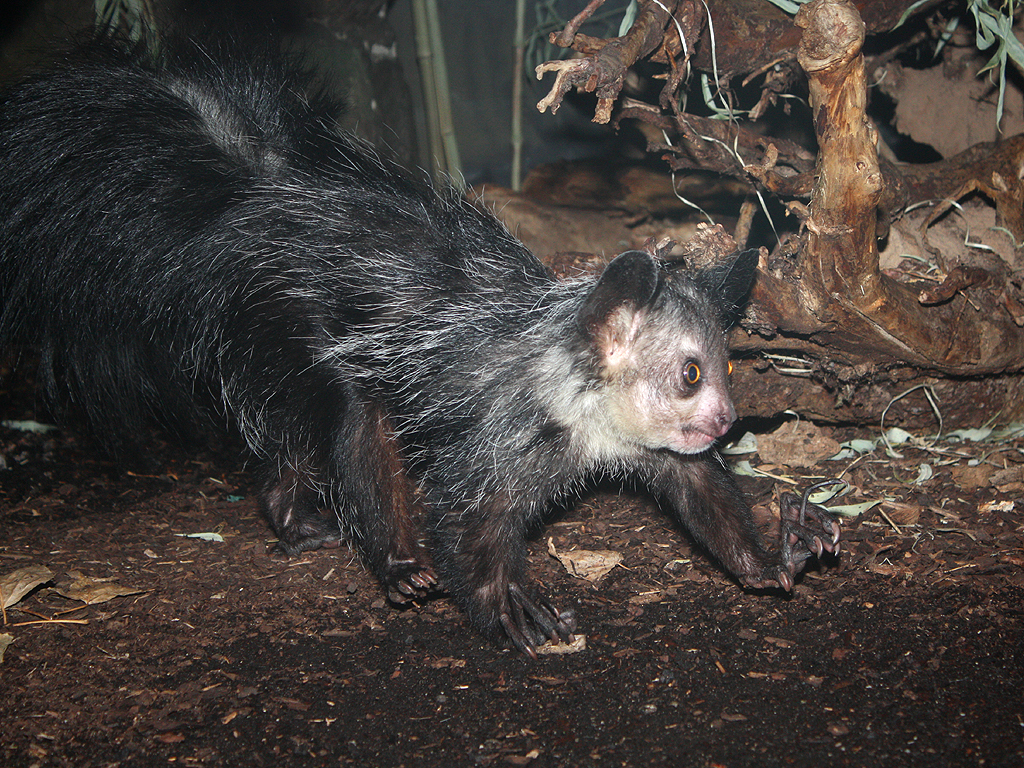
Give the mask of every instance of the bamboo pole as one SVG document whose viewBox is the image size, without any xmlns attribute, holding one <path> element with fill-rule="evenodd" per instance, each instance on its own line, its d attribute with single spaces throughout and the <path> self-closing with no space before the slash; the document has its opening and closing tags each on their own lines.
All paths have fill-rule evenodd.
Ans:
<svg viewBox="0 0 1024 768">
<path fill-rule="evenodd" d="M 444 171 L 452 184 L 462 191 L 465 187 L 451 109 L 451 102 L 446 62 L 437 5 L 437 0 L 426 0 L 427 19 L 431 48 L 434 54 L 432 59 L 437 103 L 436 107 L 439 133 L 444 156 Z"/>
<path fill-rule="evenodd" d="M 440 132 L 438 114 L 438 99 L 427 9 L 425 0 L 412 0 L 412 8 L 418 60 L 426 117 L 430 162 L 435 179 L 440 175 L 444 167 L 444 150 Z"/>
<path fill-rule="evenodd" d="M 522 126 L 522 109 L 525 9 L 525 0 L 516 0 L 514 46 L 514 59 L 512 79 L 511 132 L 512 157 L 511 166 L 511 184 L 514 191 L 521 191 L 522 185 L 522 149 L 523 145 Z"/>
</svg>

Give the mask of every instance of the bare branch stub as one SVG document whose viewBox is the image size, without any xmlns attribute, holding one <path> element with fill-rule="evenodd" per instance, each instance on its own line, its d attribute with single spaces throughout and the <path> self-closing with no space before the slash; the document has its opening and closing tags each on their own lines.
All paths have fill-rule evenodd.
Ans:
<svg viewBox="0 0 1024 768">
<path fill-rule="evenodd" d="M 989 281 L 990 276 L 987 271 L 979 267 L 960 265 L 949 272 L 941 283 L 933 288 L 923 290 L 918 294 L 918 299 L 921 304 L 928 305 L 938 304 L 949 300 L 959 292 L 973 286 L 983 285 Z"/>
<path fill-rule="evenodd" d="M 599 3 L 593 2 L 560 33 L 552 33 L 550 39 L 552 43 L 571 47 L 586 54 L 582 59 L 546 62 L 535 69 L 539 80 L 547 72 L 556 72 L 556 79 L 548 95 L 538 103 L 538 110 L 556 112 L 567 92 L 574 87 L 597 95 L 598 103 L 593 122 L 608 123 L 611 118 L 612 105 L 622 89 L 627 69 L 637 61 L 659 51 L 666 61 L 675 62 L 675 57 L 682 48 L 675 25 L 687 21 L 692 25 L 699 25 L 704 19 L 690 0 L 663 0 L 642 2 L 636 19 L 626 35 L 604 41 L 577 34 L 575 30 L 596 8 Z M 680 6 L 689 6 L 681 13 Z M 675 37 L 674 46 L 668 42 Z"/>
<path fill-rule="evenodd" d="M 559 33 L 551 35 L 550 39 L 552 43 L 564 47 L 571 47 L 579 29 L 593 14 L 600 6 L 604 4 L 605 0 L 591 0 L 584 9 L 568 22 L 564 29 Z"/>
</svg>

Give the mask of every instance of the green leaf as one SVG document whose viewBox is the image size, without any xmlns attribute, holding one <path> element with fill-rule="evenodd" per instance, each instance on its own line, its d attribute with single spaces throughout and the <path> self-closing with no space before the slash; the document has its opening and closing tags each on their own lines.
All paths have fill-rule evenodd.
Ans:
<svg viewBox="0 0 1024 768">
<path fill-rule="evenodd" d="M 882 502 L 880 501 L 868 501 L 862 503 L 846 505 L 832 506 L 827 506 L 826 509 L 833 513 L 849 517 L 855 517 L 862 514 Z"/>
<path fill-rule="evenodd" d="M 902 25 L 916 9 L 922 6 L 930 0 L 918 0 L 907 8 L 896 24 L 894 29 Z"/>
<path fill-rule="evenodd" d="M 201 532 L 203 533 L 181 534 L 174 534 L 179 537 L 200 539 L 206 541 L 221 542 L 225 541 L 220 534 L 212 532 Z"/>
<path fill-rule="evenodd" d="M 806 0 L 768 0 L 786 13 L 793 15 L 797 13 L 801 5 L 808 1 Z M 925 0 L 921 0 L 923 3 Z"/>
<path fill-rule="evenodd" d="M 631 0 L 625 9 L 625 12 L 618 31 L 618 37 L 625 36 L 635 21 L 637 10 L 637 0 Z"/>
</svg>

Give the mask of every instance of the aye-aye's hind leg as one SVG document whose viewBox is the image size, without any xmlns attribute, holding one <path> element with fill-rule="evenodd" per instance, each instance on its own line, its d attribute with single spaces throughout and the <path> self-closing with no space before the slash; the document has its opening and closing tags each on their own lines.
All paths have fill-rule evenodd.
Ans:
<svg viewBox="0 0 1024 768">
<path fill-rule="evenodd" d="M 404 470 L 399 444 L 384 413 L 378 406 L 348 398 L 337 400 L 350 403 L 333 434 L 323 440 L 332 444 L 329 458 L 292 460 L 282 467 L 267 465 L 269 479 L 261 493 L 264 511 L 279 538 L 277 549 L 289 555 L 337 544 L 343 536 L 349 537 L 370 569 L 379 577 L 392 601 L 401 602 L 435 589 L 437 580 L 422 540 L 423 514 L 416 488 Z M 318 468 L 327 463 L 329 470 Z"/>
<path fill-rule="evenodd" d="M 711 554 L 744 585 L 752 587 L 780 586 L 788 591 L 792 589 L 794 576 L 810 556 L 835 551 L 839 540 L 838 527 L 827 513 L 819 508 L 802 520 L 795 520 L 792 502 L 783 509 L 782 540 L 775 550 L 769 548 L 758 531 L 751 510 L 731 473 L 715 453 L 708 453 L 697 456 L 659 456 L 648 466 L 650 487 L 667 503 L 668 509 Z"/>
<path fill-rule="evenodd" d="M 424 543 L 425 509 L 415 484 L 404 466 L 400 443 L 383 408 L 374 402 L 364 402 L 339 435 L 333 460 L 336 481 L 333 485 L 337 508 L 350 511 L 356 544 L 366 563 L 382 582 L 390 600 L 400 603 L 437 589 L 437 579 Z"/>
<path fill-rule="evenodd" d="M 546 599 L 524 586 L 526 515 L 508 508 L 507 496 L 496 494 L 484 498 L 482 503 L 455 511 L 455 504 L 445 505 L 449 511 L 440 511 L 441 503 L 432 513 L 433 552 L 443 585 L 466 612 L 471 622 L 487 637 L 496 641 L 506 638 L 522 652 L 536 659 L 536 646 L 550 640 L 554 642 L 571 640 L 576 627 L 573 611 L 559 611 Z"/>
<path fill-rule="evenodd" d="M 337 516 L 321 511 L 324 504 L 322 493 L 316 488 L 319 478 L 311 472 L 288 465 L 280 467 L 275 464 L 267 466 L 266 474 L 269 478 L 262 489 L 261 496 L 263 510 L 278 538 L 275 549 L 290 556 L 325 546 L 336 546 L 342 538 L 343 528 Z"/>
</svg>

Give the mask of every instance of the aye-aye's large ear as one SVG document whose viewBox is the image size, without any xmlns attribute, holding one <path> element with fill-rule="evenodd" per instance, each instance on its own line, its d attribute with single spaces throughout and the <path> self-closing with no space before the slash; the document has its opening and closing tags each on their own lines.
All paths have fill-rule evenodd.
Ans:
<svg viewBox="0 0 1024 768">
<path fill-rule="evenodd" d="M 751 249 L 737 253 L 717 264 L 694 275 L 694 280 L 708 291 L 715 297 L 724 317 L 729 324 L 736 321 L 745 305 L 755 277 L 759 254 L 759 249 Z"/>
<path fill-rule="evenodd" d="M 623 342 L 635 327 L 640 311 L 650 303 L 658 287 L 659 269 L 653 257 L 643 251 L 628 251 L 618 256 L 610 262 L 576 314 L 578 325 L 591 339 L 597 341 L 611 337 Z"/>
</svg>

